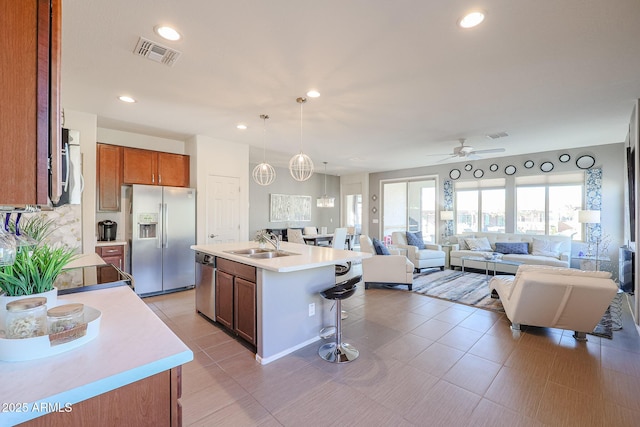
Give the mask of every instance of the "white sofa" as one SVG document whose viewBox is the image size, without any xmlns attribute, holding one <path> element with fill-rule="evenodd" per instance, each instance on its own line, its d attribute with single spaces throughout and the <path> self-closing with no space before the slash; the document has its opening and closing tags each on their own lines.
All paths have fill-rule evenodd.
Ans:
<svg viewBox="0 0 640 427">
<path fill-rule="evenodd" d="M 575 269 L 534 265 L 524 265 L 519 267 L 516 276 L 496 275 L 489 281 L 489 289 L 497 292 L 514 330 L 519 330 L 521 325 L 549 327 L 576 331 L 575 338 L 581 340 L 586 339 L 586 333 L 593 331 L 616 294 L 619 287 L 610 278 L 611 273 L 605 272 L 583 271 Z"/>
<path fill-rule="evenodd" d="M 389 250 L 392 255 L 377 255 L 373 246 L 371 239 L 365 235 L 360 235 L 360 251 L 373 254 L 374 256 L 362 260 L 362 266 L 363 280 L 365 284 L 365 289 L 368 289 L 370 283 L 393 284 L 406 284 L 411 291 L 412 288 L 414 265 L 403 255 L 399 255 L 397 251 Z"/>
<path fill-rule="evenodd" d="M 545 265 L 559 267 L 569 268 L 571 261 L 571 237 L 559 235 L 530 235 L 524 234 L 502 233 L 477 232 L 475 233 L 465 233 L 454 236 L 452 240 L 454 244 L 451 248 L 449 255 L 451 268 L 462 266 L 462 257 L 473 256 L 481 256 L 485 251 L 477 251 L 466 249 L 462 249 L 461 239 L 486 237 L 491 246 L 491 250 L 486 252 L 495 252 L 496 242 L 503 242 L 507 243 L 518 242 L 528 242 L 528 254 L 504 254 L 500 257 L 506 261 L 513 261 L 529 265 Z M 558 246 L 556 254 L 533 254 L 534 239 L 557 242 Z M 515 274 L 519 265 L 499 264 L 496 264 L 496 271 Z M 477 262 L 465 260 L 465 268 L 475 268 L 484 270 L 487 264 L 483 262 Z M 493 269 L 493 263 L 489 267 Z"/>
<path fill-rule="evenodd" d="M 396 247 L 404 249 L 407 251 L 407 257 L 414 265 L 417 270 L 425 268 L 431 268 L 438 267 L 443 270 L 446 262 L 446 255 L 441 246 L 437 244 L 425 243 L 425 249 L 419 249 L 415 246 L 408 244 L 405 232 L 392 232 L 392 242 Z"/>
</svg>

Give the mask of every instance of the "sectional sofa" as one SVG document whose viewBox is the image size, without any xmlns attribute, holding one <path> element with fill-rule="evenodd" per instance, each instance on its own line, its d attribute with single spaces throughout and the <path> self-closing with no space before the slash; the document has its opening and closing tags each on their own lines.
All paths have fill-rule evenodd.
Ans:
<svg viewBox="0 0 640 427">
<path fill-rule="evenodd" d="M 465 233 L 453 236 L 451 240 L 453 244 L 449 252 L 451 268 L 462 267 L 462 257 L 473 256 L 480 256 L 484 253 L 499 252 L 502 259 L 506 261 L 512 261 L 529 265 L 543 265 L 569 268 L 571 263 L 571 237 L 559 235 L 534 235 L 502 233 L 475 232 L 477 233 Z M 515 274 L 519 265 L 496 263 L 496 271 Z M 468 260 L 464 261 L 465 268 L 485 269 L 486 263 Z M 489 267 L 493 269 L 493 263 Z"/>
</svg>

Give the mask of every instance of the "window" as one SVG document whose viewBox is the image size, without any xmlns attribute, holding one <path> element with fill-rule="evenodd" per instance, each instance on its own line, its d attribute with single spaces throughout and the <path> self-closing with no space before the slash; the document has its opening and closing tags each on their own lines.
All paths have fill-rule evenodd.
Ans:
<svg viewBox="0 0 640 427">
<path fill-rule="evenodd" d="M 355 227 L 356 236 L 360 235 L 362 227 L 362 194 L 351 194 L 345 196 L 345 205 L 346 221 L 346 225 Z"/>
<path fill-rule="evenodd" d="M 524 177 L 516 180 L 516 232 L 526 234 L 572 235 L 573 240 L 582 240 L 582 228 L 577 220 L 577 213 L 582 207 L 584 187 L 583 182 L 584 178 L 582 174 L 570 174 L 547 177 Z"/>
<path fill-rule="evenodd" d="M 391 240 L 391 234 L 395 231 L 421 231 L 425 241 L 435 241 L 436 231 L 435 211 L 436 201 L 436 179 L 417 179 L 405 181 L 383 182 L 383 199 L 382 236 L 388 244 Z"/>
<path fill-rule="evenodd" d="M 455 229 L 457 233 L 482 231 L 483 232 L 505 232 L 505 208 L 506 202 L 505 179 L 488 180 L 456 183 L 455 199 L 456 213 Z"/>
</svg>

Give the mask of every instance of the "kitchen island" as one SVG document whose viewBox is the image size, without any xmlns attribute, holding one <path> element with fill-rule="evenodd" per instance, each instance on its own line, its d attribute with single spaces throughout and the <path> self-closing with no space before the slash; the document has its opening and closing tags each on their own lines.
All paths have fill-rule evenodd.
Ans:
<svg viewBox="0 0 640 427">
<path fill-rule="evenodd" d="M 0 405 L 0 425 L 8 426 L 27 421 L 27 426 L 40 426 L 133 425 L 178 426 L 181 417 L 179 405 L 180 367 L 193 359 L 193 353 L 147 306 L 127 285 L 112 288 L 65 295 L 58 298 L 58 303 L 79 302 L 101 311 L 102 315 L 99 334 L 91 341 L 79 347 L 53 356 L 20 362 L 0 362 Z"/>
<path fill-rule="evenodd" d="M 236 297 L 250 294 L 244 290 L 249 286 L 255 286 L 255 337 L 256 359 L 263 364 L 268 363 L 320 339 L 319 334 L 321 328 L 335 324 L 335 313 L 330 312 L 333 303 L 322 298 L 320 292 L 336 284 L 335 265 L 367 258 L 372 254 L 285 242 L 281 242 L 281 249 L 288 255 L 274 258 L 256 258 L 240 253 L 250 248 L 258 248 L 257 242 L 238 242 L 209 245 L 193 245 L 193 250 L 215 256 L 218 269 L 217 295 L 215 320 L 230 329 L 223 315 L 231 311 L 229 306 L 221 305 L 220 296 L 220 279 L 230 275 L 220 275 L 220 269 L 231 270 L 237 265 L 241 271 L 243 266 L 252 267 L 252 279 L 247 280 L 242 271 L 237 272 L 241 278 L 235 282 L 243 285 L 234 289 Z M 245 338 L 246 328 L 237 328 L 240 336 Z M 235 312 L 236 327 L 241 322 Z"/>
</svg>

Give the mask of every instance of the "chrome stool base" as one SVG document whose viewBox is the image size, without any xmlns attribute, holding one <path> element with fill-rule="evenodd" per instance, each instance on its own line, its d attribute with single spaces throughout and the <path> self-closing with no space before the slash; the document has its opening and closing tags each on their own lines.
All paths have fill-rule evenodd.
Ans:
<svg viewBox="0 0 640 427">
<path fill-rule="evenodd" d="M 347 343 L 342 343 L 338 347 L 335 342 L 325 344 L 320 347 L 318 353 L 321 358 L 328 362 L 335 363 L 347 363 L 357 359 L 359 355 L 359 351 L 349 344 Z"/>
</svg>

